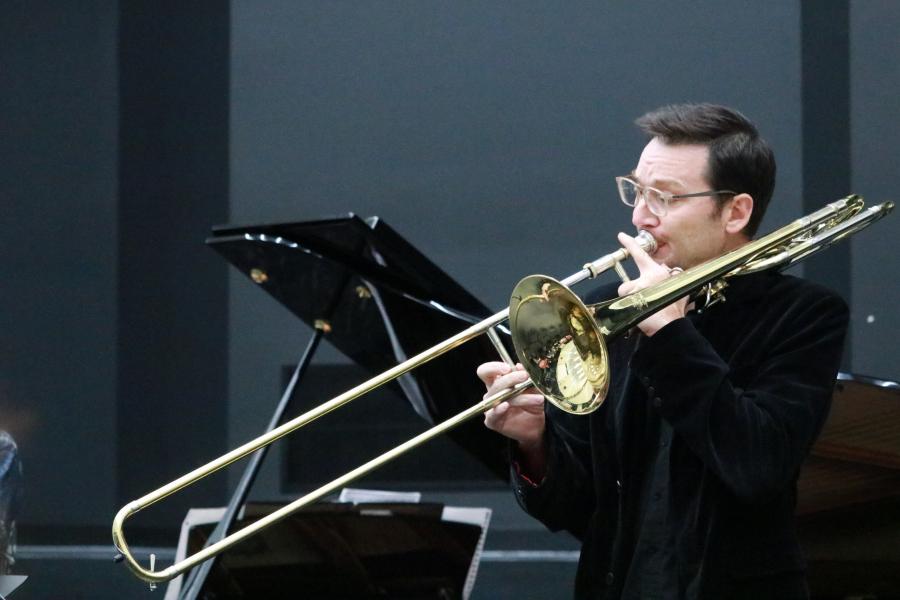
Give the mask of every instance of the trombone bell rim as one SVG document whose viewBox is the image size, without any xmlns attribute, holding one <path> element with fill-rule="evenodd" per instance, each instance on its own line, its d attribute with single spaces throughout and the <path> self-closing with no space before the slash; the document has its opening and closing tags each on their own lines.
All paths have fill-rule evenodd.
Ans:
<svg viewBox="0 0 900 600">
<path fill-rule="evenodd" d="M 609 388 L 610 376 L 607 346 L 603 335 L 592 316 L 592 311 L 562 283 L 552 277 L 541 275 L 524 277 L 515 287 L 510 298 L 510 327 L 516 352 L 534 384 L 552 404 L 564 411 L 573 414 L 587 414 L 597 409 L 605 399 Z"/>
</svg>

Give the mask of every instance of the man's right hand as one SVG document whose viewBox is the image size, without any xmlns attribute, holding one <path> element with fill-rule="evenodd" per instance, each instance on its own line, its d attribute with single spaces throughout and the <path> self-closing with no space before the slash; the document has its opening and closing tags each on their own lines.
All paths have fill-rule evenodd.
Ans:
<svg viewBox="0 0 900 600">
<path fill-rule="evenodd" d="M 536 475 L 542 470 L 545 452 L 544 445 L 545 420 L 544 415 L 544 397 L 534 388 L 530 388 L 524 392 L 496 406 L 485 413 L 485 424 L 488 428 L 497 432 L 518 442 L 520 454 L 527 466 L 528 473 Z M 477 374 L 487 387 L 485 398 L 528 380 L 528 374 L 520 363 L 514 368 L 502 362 L 489 362 L 478 366 Z"/>
</svg>

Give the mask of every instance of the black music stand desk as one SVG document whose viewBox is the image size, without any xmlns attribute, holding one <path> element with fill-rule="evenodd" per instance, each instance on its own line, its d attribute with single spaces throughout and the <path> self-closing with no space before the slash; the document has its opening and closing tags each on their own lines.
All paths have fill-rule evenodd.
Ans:
<svg viewBox="0 0 900 600">
<path fill-rule="evenodd" d="M 263 598 L 268 600 L 309 599 L 367 599 L 384 598 L 434 600 L 468 597 L 477 572 L 477 557 L 483 544 L 490 512 L 486 509 L 468 509 L 480 512 L 482 523 L 453 521 L 448 510 L 437 504 L 370 504 L 326 503 L 316 505 L 295 514 L 223 554 L 208 575 L 204 587 L 204 595 L 220 600 L 237 600 Z M 214 523 L 200 524 L 204 515 L 215 515 L 215 509 L 194 510 L 185 521 L 178 551 L 194 552 L 202 548 Z M 237 525 L 243 527 L 276 509 L 278 505 L 248 504 L 245 513 Z M 167 598 L 177 596 L 177 589 L 166 593 Z"/>
</svg>

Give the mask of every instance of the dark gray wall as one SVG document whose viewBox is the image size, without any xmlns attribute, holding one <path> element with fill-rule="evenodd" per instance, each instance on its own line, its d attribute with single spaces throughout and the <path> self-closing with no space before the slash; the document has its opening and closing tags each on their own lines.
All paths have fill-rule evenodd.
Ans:
<svg viewBox="0 0 900 600">
<path fill-rule="evenodd" d="M 900 138 L 900 104 L 897 97 L 900 86 L 900 36 L 900 4 L 892 2 L 852 2 L 850 13 L 851 50 L 850 57 L 852 187 L 871 203 L 900 200 L 900 178 L 897 166 L 897 142 Z M 900 238 L 900 214 L 892 215 L 853 240 L 852 269 L 853 371 L 895 381 L 900 380 L 900 359 L 896 337 L 900 327 L 899 293 L 900 263 L 895 241 Z"/>
<path fill-rule="evenodd" d="M 183 474 L 198 461 L 206 462 L 226 450 L 227 266 L 202 244 L 212 223 L 228 220 L 228 148 L 229 16 L 227 0 L 209 0 L 197 3 L 151 0 L 120 0 L 118 49 L 119 117 L 119 201 L 117 381 L 117 497 L 123 504 Z M 139 517 L 138 523 L 178 527 L 188 507 L 214 502 L 226 494 L 226 477 L 207 479 Z"/>
<path fill-rule="evenodd" d="M 0 201 L 0 356 L 0 427 L 10 430 L 18 441 L 25 466 L 27 486 L 23 522 L 38 525 L 105 525 L 114 506 L 116 438 L 115 434 L 116 330 L 117 166 L 116 5 L 105 2 L 36 2 L 5 2 L 0 13 Z"/>
<path fill-rule="evenodd" d="M 18 442 L 25 473 L 25 497 L 19 520 L 20 572 L 35 575 L 15 596 L 24 599 L 57 597 L 63 589 L 70 598 L 122 598 L 146 591 L 122 566 L 111 564 L 112 549 L 91 554 L 78 547 L 70 553 L 75 560 L 28 560 L 36 545 L 108 544 L 112 516 L 122 504 L 224 450 L 227 287 L 226 266 L 203 246 L 211 224 L 227 220 L 228 52 L 228 1 L 207 2 L 180 10 L 175 2 L 66 2 L 42 1 L 0 4 L 0 266 L 0 427 L 10 431 Z M 177 527 L 188 505 L 220 503 L 225 479 L 138 523 L 163 532 L 155 536 L 132 535 L 135 544 L 175 544 Z M 102 559 L 99 563 L 85 565 L 92 555 Z"/>
<path fill-rule="evenodd" d="M 824 203 L 849 194 L 851 181 L 850 146 L 849 31 L 849 4 L 845 1 L 818 2 L 814 0 L 801 0 L 801 38 L 802 142 L 803 152 L 802 165 L 803 213 L 808 214 L 818 210 Z M 852 303 L 850 264 L 851 247 L 847 244 L 840 244 L 830 249 L 829 253 L 814 256 L 802 263 L 806 277 L 831 288 L 843 296 L 848 303 Z M 852 345 L 847 343 L 841 363 L 842 370 L 850 371 L 852 362 Z"/>
</svg>

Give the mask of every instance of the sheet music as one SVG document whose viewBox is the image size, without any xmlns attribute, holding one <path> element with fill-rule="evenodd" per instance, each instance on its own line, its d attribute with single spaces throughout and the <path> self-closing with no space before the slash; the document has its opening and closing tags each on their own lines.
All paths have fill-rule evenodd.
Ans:
<svg viewBox="0 0 900 600">
<path fill-rule="evenodd" d="M 421 492 L 402 492 L 354 488 L 343 488 L 337 501 L 343 503 L 351 503 L 355 504 L 366 503 L 411 503 L 416 504 L 421 502 Z"/>
</svg>

